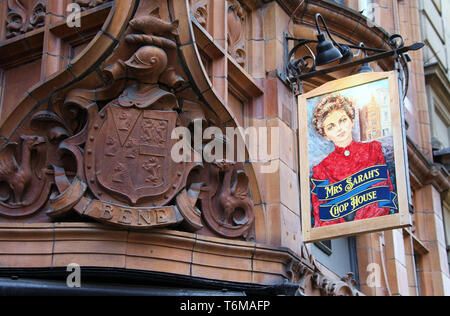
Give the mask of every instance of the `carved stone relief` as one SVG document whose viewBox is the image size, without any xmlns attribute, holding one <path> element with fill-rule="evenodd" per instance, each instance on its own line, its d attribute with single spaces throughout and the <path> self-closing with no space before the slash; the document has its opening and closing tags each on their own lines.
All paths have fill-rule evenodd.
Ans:
<svg viewBox="0 0 450 316">
<path fill-rule="evenodd" d="M 305 292 L 318 291 L 321 296 L 360 296 L 361 294 L 357 288 L 357 283 L 352 272 L 339 280 L 335 280 L 325 276 L 305 245 L 302 244 L 300 260 L 292 260 L 287 266 L 287 274 L 291 282 L 299 285 L 295 296 L 305 296 Z"/>
<path fill-rule="evenodd" d="M 227 36 L 228 44 L 228 52 L 236 61 L 240 65 L 241 65 L 244 69 L 247 63 L 246 40 L 246 33 L 247 13 L 245 9 L 242 5 L 238 0 L 227 0 L 228 4 L 227 20 L 228 26 L 228 32 Z"/>
<path fill-rule="evenodd" d="M 191 3 L 191 14 L 203 28 L 207 29 L 208 21 L 208 12 L 209 0 L 192 0 Z"/>
<path fill-rule="evenodd" d="M 37 215 L 43 211 L 52 219 L 60 221 L 74 212 L 106 224 L 131 229 L 146 229 L 182 225 L 183 229 L 193 232 L 202 230 L 221 237 L 254 239 L 254 212 L 249 183 L 242 164 L 224 161 L 215 163 L 175 162 L 170 155 L 177 140 L 172 138 L 172 133 L 176 127 L 191 128 L 194 121 L 210 122 L 202 128 L 210 127 L 213 121 L 207 119 L 206 107 L 186 92 L 189 85 L 180 72 L 176 51 L 177 45 L 178 21 L 170 22 L 161 19 L 157 8 L 149 14 L 139 16 L 129 22 L 130 29 L 122 44 L 131 53 L 126 61 L 120 59 L 103 69 L 105 86 L 95 89 L 74 89 L 64 94 L 55 94 L 46 110 L 38 110 L 18 127 L 17 131 L 0 152 L 0 215 L 15 218 Z"/>
<path fill-rule="evenodd" d="M 360 296 L 360 292 L 357 290 L 357 286 L 356 282 L 353 278 L 353 273 L 350 273 L 345 277 L 338 281 L 329 279 L 322 274 L 317 272 L 312 276 L 312 281 L 313 287 L 319 290 L 322 296 Z"/>
<path fill-rule="evenodd" d="M 237 163 L 226 161 L 220 161 L 209 165 L 204 169 L 202 173 L 197 174 L 194 172 L 189 181 L 195 181 L 194 187 L 198 188 L 204 218 L 207 224 L 213 231 L 222 236 L 227 237 L 238 237 L 243 236 L 247 239 L 253 239 L 251 228 L 254 221 L 253 203 L 249 188 L 249 180 L 246 175 L 242 163 Z"/>
<path fill-rule="evenodd" d="M 4 150 L 0 151 L 0 180 L 3 184 L 2 193 L 0 197 L 0 211 L 6 215 L 14 214 L 16 208 L 22 216 L 29 212 L 25 209 L 32 207 L 39 195 L 40 187 L 34 187 L 40 183 L 44 184 L 45 180 L 41 170 L 39 170 L 39 166 L 45 158 L 44 146 L 46 142 L 44 137 L 33 135 L 21 135 L 20 139 L 20 143 L 9 143 Z M 4 205 L 10 205 L 10 210 L 3 208 Z M 20 155 L 20 160 L 17 159 Z"/>
<path fill-rule="evenodd" d="M 81 8 L 83 11 L 92 8 L 96 7 L 112 0 L 75 0 L 72 2 L 79 4 Z"/>
<path fill-rule="evenodd" d="M 46 0 L 8 0 L 6 23 L 6 38 L 8 39 L 44 26 L 45 24 L 46 4 Z"/>
</svg>

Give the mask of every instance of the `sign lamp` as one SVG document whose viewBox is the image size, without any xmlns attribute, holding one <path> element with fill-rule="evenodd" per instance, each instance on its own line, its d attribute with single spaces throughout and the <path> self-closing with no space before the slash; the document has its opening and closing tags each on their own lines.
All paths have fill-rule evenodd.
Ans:
<svg viewBox="0 0 450 316">
<path fill-rule="evenodd" d="M 322 16 L 318 13 L 315 18 L 316 26 L 319 33 L 317 37 L 318 39 L 316 63 L 317 66 L 322 66 L 334 62 L 343 58 L 341 51 L 335 46 L 340 46 L 334 40 L 331 35 L 325 22 Z M 330 39 L 331 40 L 327 40 L 325 36 L 322 32 L 319 25 L 319 18 L 322 21 L 326 31 Z"/>
<path fill-rule="evenodd" d="M 303 93 L 302 88 L 302 82 L 307 79 L 353 67 L 362 66 L 358 72 L 373 72 L 368 63 L 383 59 L 393 57 L 396 67 L 400 66 L 403 68 L 406 78 L 406 82 L 408 82 L 409 73 L 407 63 L 412 60 L 406 52 L 419 50 L 426 45 L 423 43 L 416 43 L 405 47 L 405 43 L 401 35 L 395 34 L 390 37 L 388 43 L 390 49 L 369 48 L 361 44 L 357 45 L 337 43 L 332 36 L 323 17 L 318 13 L 315 17 L 316 26 L 318 31 L 317 40 L 299 38 L 291 37 L 285 34 L 284 46 L 285 56 L 285 66 L 284 71 L 279 73 L 279 77 L 298 95 Z M 364 58 L 353 60 L 355 56 L 352 49 L 364 51 L 365 55 Z M 296 53 L 303 47 L 307 48 L 310 54 L 297 58 Z M 319 20 L 321 21 L 330 40 L 328 40 L 319 25 Z M 317 66 L 324 66 L 339 60 L 340 64 L 334 64 L 320 69 L 316 69 Z M 308 44 L 317 44 L 315 56 Z M 289 47 L 289 42 L 294 42 L 295 46 L 290 50 Z M 406 94 L 406 90 L 402 91 Z"/>
</svg>

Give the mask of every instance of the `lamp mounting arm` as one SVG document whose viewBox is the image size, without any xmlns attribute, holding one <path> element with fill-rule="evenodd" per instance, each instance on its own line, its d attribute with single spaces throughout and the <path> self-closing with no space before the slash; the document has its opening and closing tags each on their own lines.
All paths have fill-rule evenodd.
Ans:
<svg viewBox="0 0 450 316">
<path fill-rule="evenodd" d="M 315 17 L 315 21 L 317 30 L 318 30 L 319 34 L 323 34 L 319 25 L 319 19 L 321 20 L 327 34 L 330 39 L 334 45 L 338 46 L 338 47 L 342 53 L 343 49 L 342 46 L 336 42 L 332 36 L 330 31 L 329 30 L 324 18 L 323 17 L 320 13 L 317 13 Z"/>
<path fill-rule="evenodd" d="M 396 63 L 396 70 L 400 65 L 404 70 L 407 63 L 411 60 L 407 52 L 410 51 L 416 51 L 421 49 L 426 45 L 423 43 L 415 43 L 409 46 L 405 46 L 405 41 L 401 35 L 395 34 L 390 37 L 388 43 L 391 49 L 370 48 L 364 45 L 339 44 L 334 41 L 322 16 L 319 14 L 316 15 L 316 25 L 319 31 L 319 34 L 323 34 L 319 26 L 319 19 L 323 22 L 326 31 L 335 45 L 341 50 L 344 47 L 350 49 L 357 49 L 365 52 L 366 57 L 357 60 L 353 60 L 343 57 L 340 64 L 317 70 L 317 66 L 316 57 L 307 45 L 312 44 L 319 43 L 318 40 L 307 39 L 291 37 L 285 34 L 284 44 L 285 54 L 285 62 L 284 73 L 279 73 L 279 76 L 296 94 L 301 93 L 302 81 L 321 75 L 323 75 L 345 69 L 387 58 L 393 58 Z M 307 47 L 311 54 L 296 58 L 294 56 L 303 46 Z M 289 49 L 289 42 L 295 42 L 294 48 Z"/>
</svg>

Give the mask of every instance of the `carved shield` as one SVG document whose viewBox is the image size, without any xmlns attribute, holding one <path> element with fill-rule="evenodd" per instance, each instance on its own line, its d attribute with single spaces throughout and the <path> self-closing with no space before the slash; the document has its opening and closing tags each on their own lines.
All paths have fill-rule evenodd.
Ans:
<svg viewBox="0 0 450 316">
<path fill-rule="evenodd" d="M 171 149 L 175 142 L 171 138 L 171 134 L 176 125 L 178 112 L 170 111 L 160 111 L 130 108 L 124 108 L 115 103 L 111 103 L 102 110 L 91 125 L 91 130 L 88 136 L 85 157 L 86 178 L 94 195 L 101 200 L 127 204 L 135 206 L 160 206 L 169 202 L 179 191 L 182 183 L 186 164 L 173 162 L 171 158 Z"/>
</svg>

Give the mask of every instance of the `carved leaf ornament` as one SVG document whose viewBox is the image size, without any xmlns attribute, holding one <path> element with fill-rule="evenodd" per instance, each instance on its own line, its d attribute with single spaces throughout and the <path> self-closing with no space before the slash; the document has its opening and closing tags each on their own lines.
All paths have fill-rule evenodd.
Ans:
<svg viewBox="0 0 450 316">
<path fill-rule="evenodd" d="M 245 67 L 246 63 L 247 53 L 246 55 L 245 44 L 246 40 L 245 36 L 246 24 L 246 12 L 244 8 L 241 3 L 237 0 L 229 0 L 229 6 L 227 15 L 228 23 L 228 51 L 231 56 L 235 59 L 237 63 L 243 67 Z"/>
<path fill-rule="evenodd" d="M 44 26 L 45 24 L 46 4 L 45 0 L 37 0 L 32 1 L 26 0 L 8 0 L 6 23 L 6 31 L 7 29 L 6 38 L 8 39 L 16 36 Z"/>
</svg>

